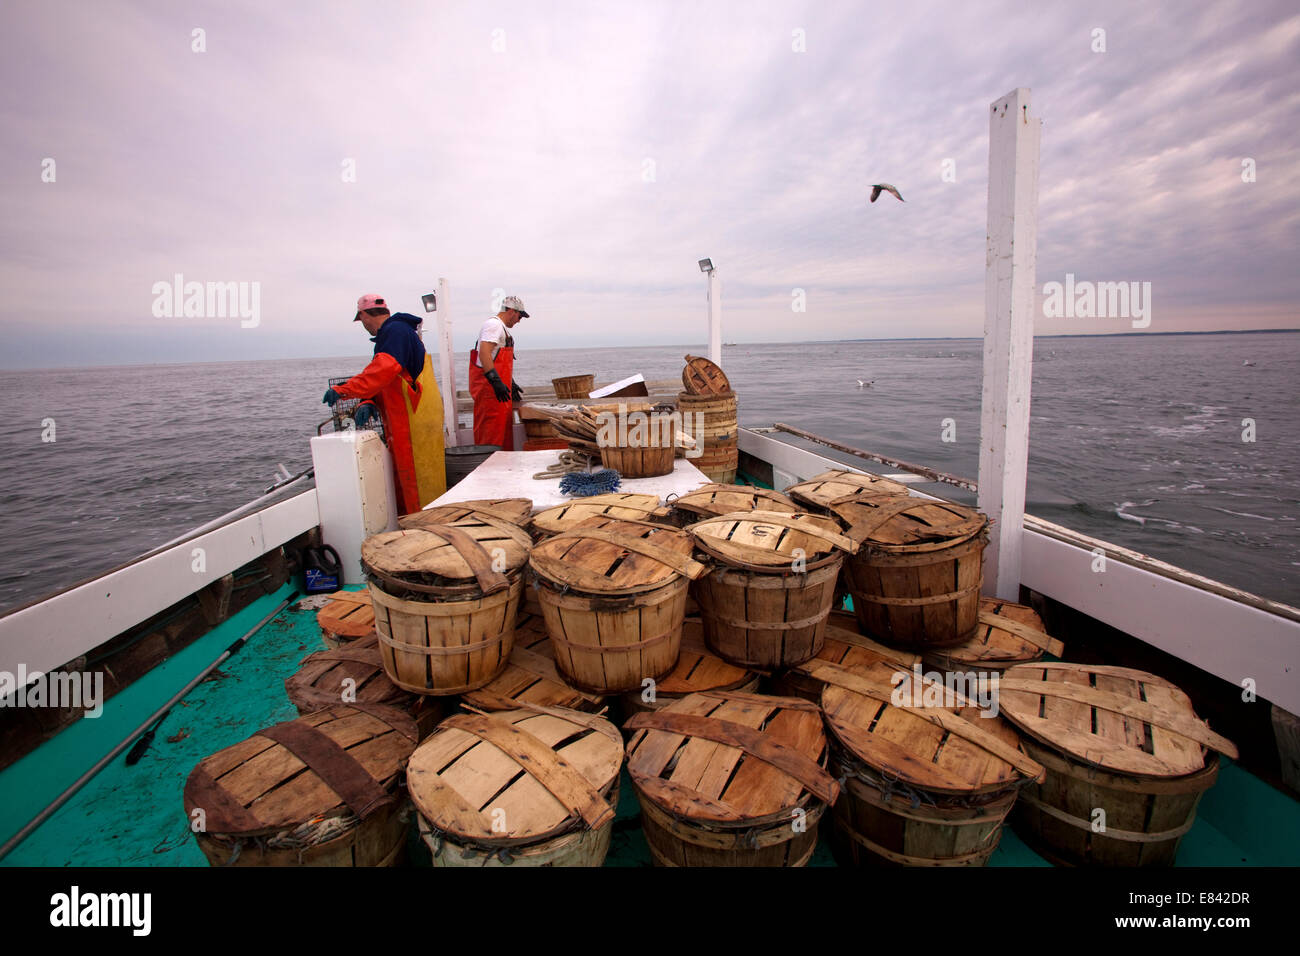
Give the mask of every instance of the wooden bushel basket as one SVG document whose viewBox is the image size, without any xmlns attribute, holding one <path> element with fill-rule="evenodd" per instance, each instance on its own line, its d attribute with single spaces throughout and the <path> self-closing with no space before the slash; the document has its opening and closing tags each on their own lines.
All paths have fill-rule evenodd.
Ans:
<svg viewBox="0 0 1300 956">
<path fill-rule="evenodd" d="M 1009 668 L 999 682 L 1001 711 L 1022 732 L 1026 751 L 1047 768 L 1046 780 L 1022 793 L 1013 822 L 1017 833 L 1045 858 L 1062 865 L 1173 866 L 1182 837 L 1192 827 L 1200 798 L 1216 781 L 1220 753 L 1236 759 L 1237 748 L 1198 719 L 1186 694 L 1158 676 L 1133 669 L 1095 665 L 1041 662 Z"/>
<path fill-rule="evenodd" d="M 552 382 L 557 399 L 576 398 L 585 399 L 594 388 L 594 374 L 589 374 L 578 375 L 553 378 Z"/>
<path fill-rule="evenodd" d="M 1000 672 L 1014 666 L 1040 660 L 1045 653 L 1060 657 L 1064 651 L 1064 644 L 1046 634 L 1040 617 L 1032 608 L 1021 604 L 981 596 L 976 633 L 968 641 L 952 647 L 928 649 L 924 656 L 925 666 L 942 672 L 983 671 Z"/>
<path fill-rule="evenodd" d="M 881 645 L 858 633 L 856 620 L 853 615 L 843 612 L 833 612 L 828 616 L 823 646 L 813 659 L 775 673 L 771 681 L 772 693 L 798 697 L 819 704 L 826 682 L 813 674 L 819 663 L 830 663 L 888 683 L 891 677 L 899 671 L 910 672 L 921 660 L 920 656 Z"/>
<path fill-rule="evenodd" d="M 530 519 L 533 503 L 529 498 L 518 497 L 498 499 L 473 499 L 441 505 L 408 514 L 397 519 L 401 529 L 422 529 L 432 525 L 452 524 L 466 519 L 484 515 L 521 526 L 526 525 Z"/>
<path fill-rule="evenodd" d="M 668 517 L 680 526 L 685 526 L 704 518 L 757 510 L 790 514 L 796 513 L 801 510 L 790 498 L 774 490 L 746 485 L 711 483 L 692 490 L 676 498 L 668 498 Z"/>
<path fill-rule="evenodd" d="M 644 678 L 659 679 L 674 667 L 678 656 L 689 580 L 704 574 L 706 567 L 690 558 L 691 540 L 682 532 L 659 525 L 597 517 L 537 545 L 530 557 L 530 565 L 537 577 L 543 613 L 554 649 L 556 666 L 568 684 L 593 694 L 623 693 L 641 688 Z"/>
<path fill-rule="evenodd" d="M 844 578 L 862 632 L 886 644 L 922 651 L 964 643 L 973 636 L 978 623 L 983 554 L 987 538 L 988 519 L 976 510 L 959 505 L 908 496 L 886 495 L 862 495 L 833 503 L 832 510 L 846 524 L 848 537 L 863 543 L 859 552 L 845 563 Z"/>
<path fill-rule="evenodd" d="M 735 665 L 766 672 L 807 661 L 821 650 L 827 618 L 832 608 L 844 552 L 856 550 L 856 543 L 840 534 L 834 520 L 815 515 L 758 510 L 708 518 L 687 528 L 695 544 L 715 559 L 710 571 L 691 586 L 704 624 L 707 645 L 723 659 Z"/>
<path fill-rule="evenodd" d="M 527 533 L 513 524 L 482 514 L 450 525 L 431 525 L 422 529 L 386 532 L 367 539 L 362 548 L 362 562 L 370 576 L 370 587 L 384 668 L 393 683 L 408 691 L 436 696 L 458 694 L 483 686 L 499 674 L 509 658 L 524 585 L 522 570 L 531 542 Z M 498 562 L 506 571 L 493 570 Z"/>
<path fill-rule="evenodd" d="M 410 715 L 415 720 L 421 740 L 431 732 L 443 715 L 442 707 L 436 699 L 405 691 L 393 684 L 384 671 L 376 633 L 340 647 L 313 653 L 304 658 L 298 671 L 284 682 L 287 696 L 302 716 L 337 705 L 356 702 L 392 706 Z"/>
<path fill-rule="evenodd" d="M 190 774 L 184 789 L 184 808 L 190 825 L 203 824 L 195 839 L 211 866 L 394 866 L 402 861 L 409 827 L 409 810 L 399 776 L 416 745 L 417 729 L 411 718 L 397 709 L 375 704 L 339 705 L 266 729 L 201 761 Z"/>
<path fill-rule="evenodd" d="M 582 711 L 599 711 L 604 705 L 605 697 L 585 693 L 566 684 L 555 666 L 553 647 L 539 608 L 537 616 L 524 615 L 516 628 L 512 652 L 506 667 L 497 677 L 480 689 L 466 693 L 461 702 L 470 708 L 486 711 L 507 710 L 529 705 L 561 707 Z"/>
<path fill-rule="evenodd" d="M 545 866 L 600 866 L 609 848 L 624 749 L 618 729 L 602 717 L 559 708 L 528 706 L 495 714 L 453 714 L 412 756 L 407 775 L 412 799 L 419 812 L 419 833 L 432 853 L 434 867 Z"/>
<path fill-rule="evenodd" d="M 339 591 L 331 595 L 329 602 L 317 613 L 317 620 L 322 632 L 322 640 L 327 647 L 333 649 L 376 633 L 373 607 L 368 592 Z"/>
<path fill-rule="evenodd" d="M 695 693 L 656 711 L 634 714 L 623 727 L 635 732 L 628 745 L 628 770 L 642 809 L 643 831 L 656 866 L 804 866 L 816 847 L 818 823 L 825 809 L 839 797 L 839 786 L 826 770 L 827 745 L 819 709 L 806 701 L 733 692 Z"/>
<path fill-rule="evenodd" d="M 696 395 L 683 391 L 677 396 L 680 413 L 700 416 L 700 425 L 683 429 L 699 439 L 699 449 L 686 456 L 687 460 L 714 482 L 725 483 L 734 482 L 738 464 L 738 444 L 737 399 L 735 393 L 730 392 L 719 395 Z"/>
<path fill-rule="evenodd" d="M 640 712 L 658 710 L 693 693 L 713 691 L 733 691 L 752 694 L 758 690 L 760 675 L 755 672 L 729 663 L 712 653 L 705 644 L 702 623 L 697 619 L 688 618 L 683 624 L 679 657 L 673 669 L 653 685 L 624 695 L 621 700 L 624 719 Z"/>
<path fill-rule="evenodd" d="M 597 442 L 603 466 L 617 471 L 628 479 L 655 477 L 669 474 L 673 471 L 676 445 L 676 435 L 679 430 L 680 422 L 670 406 L 645 410 L 622 405 L 598 415 L 601 426 L 597 434 Z M 610 418 L 618 424 L 612 436 L 607 434 L 611 429 L 606 427 Z"/>
<path fill-rule="evenodd" d="M 819 661 L 809 664 L 810 674 L 825 682 L 821 703 L 833 738 L 831 772 L 845 781 L 844 794 L 834 810 L 834 848 L 842 862 L 858 865 L 983 866 L 998 844 L 1003 823 L 1025 779 L 1043 779 L 1044 769 L 1021 751 L 1016 731 L 1001 718 L 983 716 L 977 703 L 958 697 L 931 707 L 907 696 L 892 704 L 897 688 L 943 692 L 944 686 L 912 676 L 903 684 L 882 678 L 878 668 L 866 670 Z"/>
<path fill-rule="evenodd" d="M 657 495 L 616 492 L 577 499 L 539 512 L 532 519 L 528 528 L 536 539 L 540 539 L 569 530 L 594 517 L 605 517 L 638 521 L 644 520 L 659 507 L 660 501 Z"/>
<path fill-rule="evenodd" d="M 805 508 L 819 514 L 830 514 L 832 504 L 864 494 L 911 495 L 906 485 L 873 473 L 833 469 L 790 486 L 784 490 L 785 494 Z"/>
</svg>

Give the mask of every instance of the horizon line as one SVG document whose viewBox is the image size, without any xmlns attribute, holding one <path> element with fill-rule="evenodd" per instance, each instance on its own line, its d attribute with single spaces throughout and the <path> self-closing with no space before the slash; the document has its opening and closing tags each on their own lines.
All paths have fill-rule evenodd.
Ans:
<svg viewBox="0 0 1300 956">
<path fill-rule="evenodd" d="M 272 358 L 237 358 L 208 361 L 161 361 L 127 364 L 89 364 L 65 366 L 16 366 L 0 364 L 0 369 L 7 371 L 75 371 L 89 369 L 119 369 L 171 366 L 242 364 L 253 362 L 273 362 L 341 359 L 354 359 L 355 355 L 307 355 Z M 1200 335 L 1259 334 L 1300 332 L 1298 328 L 1143 331 L 1035 334 L 1033 339 Z M 870 342 L 933 341 L 983 341 L 982 336 L 907 336 L 792 340 L 784 341 L 723 342 L 723 347 L 826 344 Z M 527 349 L 533 352 L 570 350 L 585 348 L 589 350 L 608 349 L 698 348 L 702 345 L 707 350 L 707 343 L 668 343 L 670 344 L 622 345 L 551 346 Z M 432 348 L 429 354 L 436 354 Z"/>
</svg>

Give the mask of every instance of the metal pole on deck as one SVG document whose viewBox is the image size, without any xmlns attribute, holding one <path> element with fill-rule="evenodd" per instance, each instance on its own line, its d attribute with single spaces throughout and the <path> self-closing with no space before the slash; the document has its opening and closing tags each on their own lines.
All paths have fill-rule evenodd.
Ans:
<svg viewBox="0 0 1300 956">
<path fill-rule="evenodd" d="M 709 271 L 708 278 L 708 293 L 710 329 L 709 336 L 709 360 L 721 367 L 721 294 L 720 281 L 716 269 Z"/>
<path fill-rule="evenodd" d="M 978 508 L 992 519 L 991 538 L 986 553 L 983 594 L 1005 600 L 1018 600 L 1021 575 L 1021 547 L 1026 489 L 1036 278 L 1037 206 L 1041 120 L 1029 117 L 1030 89 L 1020 87 L 991 104 L 986 261 L 986 295 L 978 497 Z"/>
<path fill-rule="evenodd" d="M 438 284 L 437 320 L 439 353 L 439 371 L 443 383 L 442 396 L 444 415 L 445 447 L 458 445 L 457 395 L 454 368 L 454 355 L 452 333 L 452 317 L 449 305 L 449 287 L 446 279 L 440 277 Z"/>
</svg>

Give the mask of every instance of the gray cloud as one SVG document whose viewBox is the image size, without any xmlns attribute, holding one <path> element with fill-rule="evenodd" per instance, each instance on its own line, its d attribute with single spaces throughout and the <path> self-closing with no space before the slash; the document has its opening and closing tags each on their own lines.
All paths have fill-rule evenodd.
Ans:
<svg viewBox="0 0 1300 956">
<path fill-rule="evenodd" d="M 5 364 L 33 365 L 360 353 L 368 347 L 349 320 L 356 295 L 378 290 L 412 311 L 441 275 L 451 279 L 459 349 L 467 349 L 497 286 L 523 295 L 535 317 L 521 332 L 521 347 L 701 341 L 704 287 L 694 260 L 712 255 L 723 280 L 729 341 L 917 335 L 978 335 L 982 327 L 988 104 L 1017 85 L 1030 86 L 1043 127 L 1038 283 L 1064 277 L 1153 282 L 1157 330 L 1297 325 L 1300 184 L 1292 175 L 1300 126 L 1300 18 L 1289 3 L 1051 4 L 498 4 L 111 4 L 28 2 L 4 7 L 0 191 L 6 212 L 0 329 Z M 263 324 L 151 317 L 151 285 L 181 272 L 189 279 L 260 281 Z M 1117 331 L 1127 324 L 1039 319 L 1038 332 Z M 865 201 L 874 181 L 896 183 L 908 201 Z M 807 290 L 808 314 L 790 313 L 791 289 Z M 57 160 L 58 182 L 40 182 L 41 158 Z M 1241 182 L 1242 158 L 1258 162 L 1258 182 Z M 190 52 L 193 28 L 206 29 L 207 52 Z M 1106 29 L 1107 52 L 1090 50 L 1093 28 Z M 341 182 L 342 161 L 356 160 L 357 182 Z M 792 52 L 793 30 L 806 30 L 807 53 Z M 956 183 L 939 178 L 943 160 L 955 161 Z"/>
</svg>

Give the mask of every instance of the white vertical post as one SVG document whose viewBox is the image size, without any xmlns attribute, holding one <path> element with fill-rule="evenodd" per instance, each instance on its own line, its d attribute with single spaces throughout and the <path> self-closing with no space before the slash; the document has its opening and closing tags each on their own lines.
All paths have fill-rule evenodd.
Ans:
<svg viewBox="0 0 1300 956">
<path fill-rule="evenodd" d="M 1021 547 L 1028 460 L 1028 441 L 1036 281 L 1037 203 L 1041 120 L 1027 116 L 1031 90 L 1020 87 L 991 105 L 986 260 L 986 294 L 978 498 L 978 508 L 992 519 L 991 539 L 985 555 L 983 594 L 1005 600 L 1018 600 L 1021 573 Z"/>
<path fill-rule="evenodd" d="M 709 360 L 721 366 L 721 296 L 720 281 L 715 267 L 708 274 L 709 335 Z"/>
<path fill-rule="evenodd" d="M 439 278 L 436 309 L 439 350 L 439 369 L 442 382 L 442 397 L 444 408 L 444 418 L 445 446 L 454 446 L 458 444 L 456 387 L 452 330 L 452 317 L 449 301 L 449 284 L 445 278 Z"/>
</svg>

